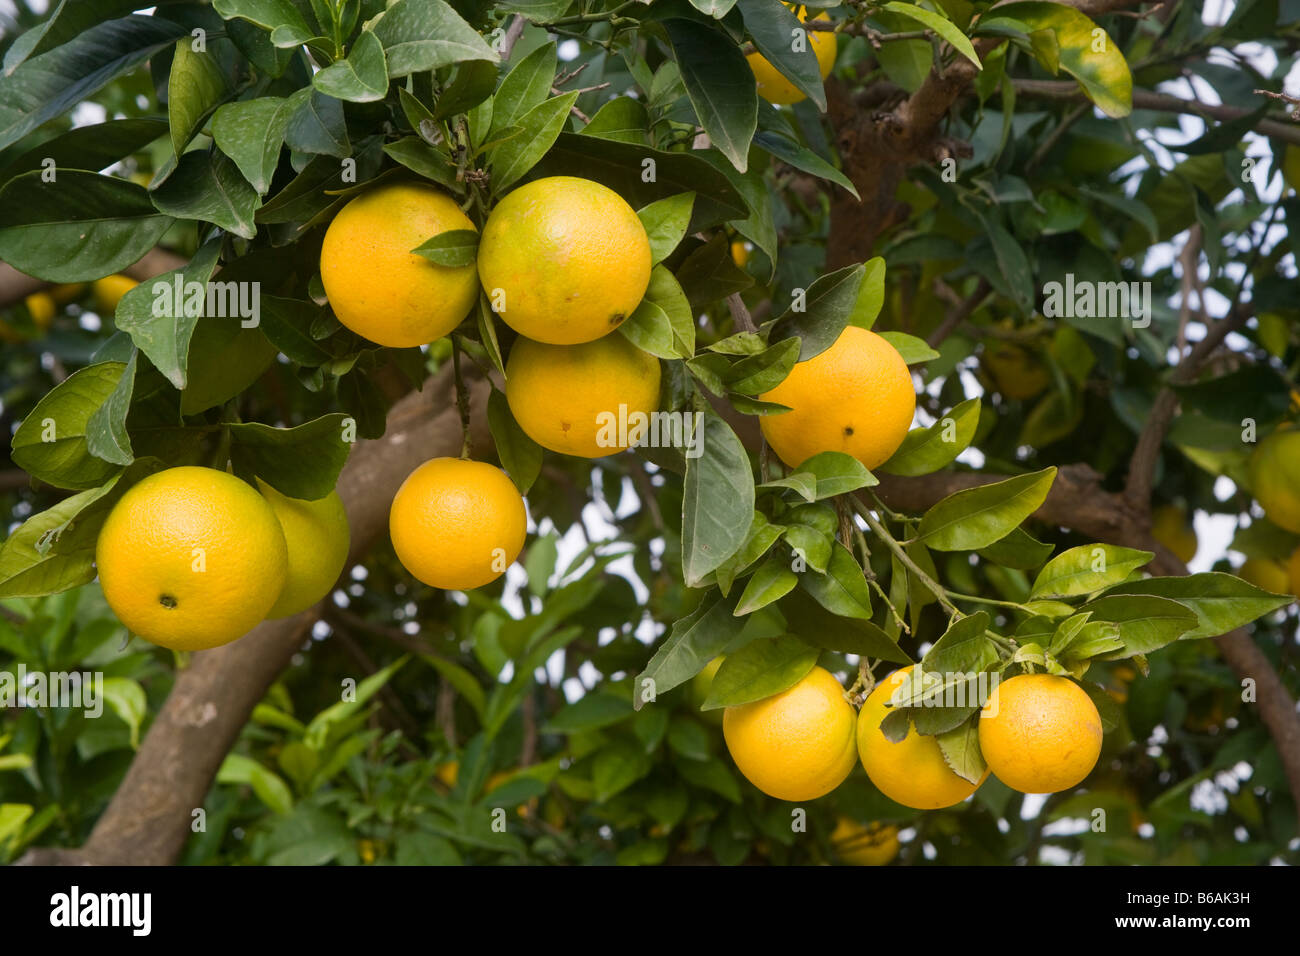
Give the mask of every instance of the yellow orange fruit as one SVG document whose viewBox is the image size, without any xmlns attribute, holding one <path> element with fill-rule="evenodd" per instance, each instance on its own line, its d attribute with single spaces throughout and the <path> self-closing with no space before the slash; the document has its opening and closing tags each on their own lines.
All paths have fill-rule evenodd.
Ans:
<svg viewBox="0 0 1300 956">
<path fill-rule="evenodd" d="M 1103 732 L 1098 709 L 1078 684 L 1068 678 L 1044 674 L 1024 674 L 999 682 L 980 713 L 979 734 L 980 749 L 993 774 L 1006 785 L 1024 793 L 1052 793 L 1072 788 L 1084 780 L 1096 764 L 1101 751 Z"/>
<path fill-rule="evenodd" d="M 1248 558 L 1236 572 L 1237 576 L 1250 583 L 1265 590 L 1278 594 L 1293 593 L 1293 576 L 1291 569 L 1295 564 L 1295 555 L 1287 562 L 1265 558 L 1256 557 Z"/>
<path fill-rule="evenodd" d="M 208 468 L 184 466 L 163 470 L 140 481 L 123 495 L 106 519 L 97 541 L 96 560 L 104 596 L 115 614 L 131 632 L 158 645 L 178 650 L 200 650 L 228 643 L 248 632 L 267 615 L 282 591 L 286 576 L 287 545 L 272 506 L 249 485 L 230 474 Z"/>
<path fill-rule="evenodd" d="M 328 594 L 343 570 L 350 543 L 350 531 L 346 511 L 336 490 L 315 501 L 290 498 L 258 479 L 259 489 L 272 508 L 280 524 L 287 546 L 287 569 L 285 587 L 267 616 L 271 618 L 287 617 L 311 607 Z"/>
<path fill-rule="evenodd" d="M 900 844 L 897 827 L 876 822 L 864 825 L 848 817 L 839 817 L 831 836 L 832 845 L 839 859 L 848 865 L 865 866 L 880 866 L 888 864 L 898 855 Z"/>
<path fill-rule="evenodd" d="M 991 377 L 998 392 L 1007 399 L 1024 401 L 1035 397 L 1043 392 L 1051 383 L 1050 369 L 1031 351 L 1014 343 L 994 340 L 986 345 L 982 357 L 983 364 Z"/>
<path fill-rule="evenodd" d="M 114 274 L 95 281 L 92 285 L 92 293 L 96 306 L 96 310 L 101 316 L 110 317 L 114 315 L 121 299 L 125 294 L 138 285 L 137 281 L 125 275 L 119 274 Z"/>
<path fill-rule="evenodd" d="M 968 798 L 987 777 L 987 772 L 979 783 L 971 783 L 950 769 L 935 738 L 921 735 L 912 726 L 904 740 L 891 742 L 880 729 L 881 723 L 890 712 L 888 703 L 913 668 L 907 667 L 894 672 L 875 686 L 864 702 L 858 714 L 857 741 L 860 759 L 870 779 L 881 792 L 895 802 L 915 809 L 932 810 L 952 806 Z"/>
<path fill-rule="evenodd" d="M 761 416 L 759 425 L 770 447 L 786 465 L 794 468 L 815 454 L 830 451 L 844 452 L 858 459 L 866 468 L 874 468 L 888 459 L 901 444 L 914 418 L 916 395 L 910 373 L 901 355 L 883 336 L 851 325 L 845 328 L 832 346 L 808 360 L 796 363 L 787 378 L 759 398 L 791 407 L 789 412 Z"/>
<path fill-rule="evenodd" d="M 754 74 L 759 96 L 775 105 L 790 105 L 801 101 L 807 97 L 768 60 L 759 53 L 750 53 L 746 58 Z M 816 57 L 820 74 L 823 80 L 829 75 L 836 59 L 837 45 L 835 34 L 829 31 L 807 30 L 807 42 Z M 796 13 L 800 21 L 807 21 L 809 12 L 804 6 L 798 6 Z M 829 16 L 822 12 L 813 19 L 821 21 L 829 21 Z"/>
<path fill-rule="evenodd" d="M 483 229 L 478 255 L 479 278 L 492 306 L 506 324 L 525 337 L 545 344 L 572 345 L 593 341 L 611 332 L 636 310 L 648 286 L 651 269 L 651 252 L 648 236 L 635 211 L 613 190 L 590 180 L 563 176 L 539 179 L 513 190 L 493 209 Z"/>
<path fill-rule="evenodd" d="M 458 778 L 459 765 L 458 761 L 452 760 L 438 766 L 435 772 L 435 777 L 447 787 L 452 789 L 457 784 Z"/>
<path fill-rule="evenodd" d="M 1286 590 L 1294 596 L 1300 597 L 1300 548 L 1297 548 L 1290 556 L 1286 566 L 1288 575 L 1288 582 L 1289 586 Z M 1277 593 L 1286 593 L 1279 589 Z"/>
<path fill-rule="evenodd" d="M 635 436 L 630 426 L 642 416 L 646 419 L 658 406 L 661 373 L 658 360 L 617 333 L 588 343 L 568 346 L 550 345 L 519 337 L 512 347 L 506 370 L 506 395 L 512 412 L 520 427 L 537 443 L 555 452 L 587 458 L 599 458 L 623 450 Z"/>
<path fill-rule="evenodd" d="M 465 317 L 478 299 L 476 266 L 442 266 L 410 251 L 428 240 L 449 231 L 476 229 L 451 197 L 428 185 L 403 182 L 378 186 L 351 200 L 333 219 L 323 241 L 320 260 L 321 279 L 330 305 L 341 323 L 367 340 L 389 347 L 411 347 L 427 343 L 449 334 Z"/>
<path fill-rule="evenodd" d="M 1167 548 L 1185 564 L 1192 560 L 1198 548 L 1198 538 L 1185 510 L 1175 505 L 1163 505 L 1153 509 L 1151 533 L 1153 537 Z"/>
<path fill-rule="evenodd" d="M 503 471 L 487 463 L 447 457 L 428 460 L 412 472 L 397 491 L 390 510 L 390 536 L 399 560 L 414 577 L 433 587 L 450 590 L 469 590 L 496 580 L 518 556 L 525 542 L 527 517 L 523 499 Z"/>
<path fill-rule="evenodd" d="M 74 301 L 82 295 L 86 287 L 86 283 L 55 284 L 48 291 L 55 304 L 64 305 Z"/>
<path fill-rule="evenodd" d="M 726 708 L 723 723 L 724 737 L 729 751 L 740 772 L 755 786 L 769 796 L 788 801 L 812 800 L 831 792 L 850 774 L 854 763 L 854 714 L 837 679 L 829 672 L 817 666 L 788 690 L 758 701 Z"/>
<path fill-rule="evenodd" d="M 745 240 L 737 239 L 732 241 L 730 246 L 731 256 L 734 263 L 738 268 L 744 269 L 748 262 L 750 257 L 751 247 Z"/>
<path fill-rule="evenodd" d="M 24 301 L 27 308 L 37 329 L 43 331 L 49 327 L 56 313 L 55 299 L 48 293 L 41 292 L 27 297 Z"/>
<path fill-rule="evenodd" d="M 1252 493 L 1271 522 L 1289 531 L 1300 533 L 1300 429 L 1285 427 L 1275 431 L 1260 442 L 1249 460 L 1248 472 Z"/>
</svg>

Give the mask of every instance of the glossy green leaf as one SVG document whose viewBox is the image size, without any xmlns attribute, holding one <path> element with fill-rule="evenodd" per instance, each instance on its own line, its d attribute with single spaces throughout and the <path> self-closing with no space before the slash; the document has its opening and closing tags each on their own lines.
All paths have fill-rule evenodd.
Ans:
<svg viewBox="0 0 1300 956">
<path fill-rule="evenodd" d="M 976 398 L 962 402 L 928 428 L 914 429 L 908 433 L 897 450 L 878 470 L 902 476 L 917 476 L 935 472 L 949 464 L 970 445 L 979 422 L 981 406 L 980 400 Z"/>
<path fill-rule="evenodd" d="M 938 502 L 925 513 L 919 527 L 920 536 L 928 548 L 941 551 L 972 550 L 986 547 L 1008 534 L 1038 508 L 1046 498 L 1056 474 L 1056 467 L 1050 467 L 1044 470 L 957 492 Z"/>
<path fill-rule="evenodd" d="M 1149 552 L 1098 543 L 1072 548 L 1056 556 L 1043 567 L 1033 584 L 1030 594 L 1031 599 L 1065 598 L 1092 593 L 1123 581 L 1134 571 L 1149 562 L 1154 555 Z"/>
<path fill-rule="evenodd" d="M 820 651 L 796 637 L 782 636 L 774 638 L 755 640 L 727 656 L 714 676 L 709 693 L 701 709 L 710 710 L 754 702 L 783 692 L 801 681 L 816 665 Z"/>
</svg>

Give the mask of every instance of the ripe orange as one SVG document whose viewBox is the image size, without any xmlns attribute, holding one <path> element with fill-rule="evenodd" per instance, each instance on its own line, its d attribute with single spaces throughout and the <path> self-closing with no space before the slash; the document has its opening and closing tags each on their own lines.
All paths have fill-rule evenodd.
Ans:
<svg viewBox="0 0 1300 956">
<path fill-rule="evenodd" d="M 1192 560 L 1198 548 L 1198 538 L 1185 510 L 1175 505 L 1165 505 L 1153 509 L 1151 533 L 1153 537 L 1167 548 L 1185 564 Z"/>
<path fill-rule="evenodd" d="M 465 317 L 478 298 L 475 266 L 444 267 L 410 251 L 443 232 L 476 229 L 451 197 L 432 187 L 414 182 L 378 186 L 351 200 L 332 220 L 321 248 L 321 277 L 330 305 L 341 323 L 357 334 L 377 344 L 394 347 L 418 346 L 448 335 Z"/>
<path fill-rule="evenodd" d="M 906 667 L 892 673 L 875 687 L 864 702 L 858 716 L 857 739 L 860 758 L 869 778 L 883 794 L 898 803 L 915 809 L 932 810 L 952 806 L 963 801 L 974 792 L 987 776 L 978 783 L 971 783 L 950 769 L 935 738 L 918 734 L 913 726 L 903 741 L 891 742 L 880 729 L 880 724 L 889 713 L 888 702 L 913 667 Z"/>
<path fill-rule="evenodd" d="M 897 856 L 900 848 L 898 827 L 874 822 L 865 826 L 853 819 L 841 816 L 838 820 L 831 836 L 832 845 L 841 861 L 849 865 L 864 866 L 880 866 L 888 864 Z"/>
<path fill-rule="evenodd" d="M 792 801 L 812 800 L 831 792 L 850 774 L 854 763 L 854 714 L 837 679 L 822 667 L 814 667 L 803 679 L 785 691 L 761 700 L 724 709 L 723 734 L 730 754 L 743 775 L 761 791 L 778 799 Z"/>
<path fill-rule="evenodd" d="M 1098 709 L 1077 683 L 1064 677 L 1041 674 L 1022 674 L 1000 682 L 984 705 L 979 723 L 980 749 L 993 774 L 1006 785 L 1024 793 L 1051 793 L 1075 787 L 1091 772 L 1100 755 L 1103 733 Z"/>
<path fill-rule="evenodd" d="M 648 286 L 651 268 L 651 251 L 647 234 L 635 211 L 614 191 L 598 183 L 576 177 L 550 177 L 533 181 L 510 192 L 488 216 L 479 246 L 478 269 L 483 289 L 504 322 L 522 335 L 540 343 L 568 345 L 590 342 L 611 332 L 637 308 Z"/>
<path fill-rule="evenodd" d="M 620 442 L 620 422 L 632 423 L 637 414 L 647 416 L 659 406 L 660 370 L 658 359 L 638 348 L 619 333 L 587 343 L 570 346 L 548 345 L 520 337 L 512 347 L 506 370 L 506 397 L 519 426 L 537 443 L 555 452 L 596 459 L 625 449 L 628 442 Z"/>
<path fill-rule="evenodd" d="M 1293 593 L 1293 589 L 1291 568 L 1295 565 L 1295 555 L 1287 562 L 1265 558 L 1256 557 L 1248 558 L 1235 573 L 1244 580 L 1273 593 Z"/>
<path fill-rule="evenodd" d="M 1248 473 L 1252 492 L 1270 521 L 1287 530 L 1300 533 L 1300 429 L 1285 427 L 1275 431 L 1259 443 L 1248 463 Z"/>
<path fill-rule="evenodd" d="M 768 443 L 786 465 L 795 468 L 812 456 L 825 451 L 845 452 L 857 458 L 866 468 L 874 468 L 888 459 L 902 442 L 912 422 L 917 398 L 911 376 L 901 355 L 887 340 L 872 332 L 849 325 L 830 348 L 805 361 L 797 363 L 785 380 L 759 398 L 791 407 L 792 411 L 760 417 L 760 427 Z"/>
<path fill-rule="evenodd" d="M 280 524 L 287 546 L 287 573 L 284 588 L 267 616 L 271 618 L 287 617 L 311 607 L 328 594 L 339 577 L 346 562 L 350 541 L 350 531 L 346 512 L 337 491 L 332 491 L 325 497 L 312 501 L 288 497 L 259 480 L 259 489 L 272 508 Z"/>
<path fill-rule="evenodd" d="M 138 285 L 137 281 L 123 274 L 114 274 L 95 281 L 92 285 L 92 293 L 95 301 L 97 313 L 105 317 L 111 317 L 115 315 L 117 306 L 123 296 Z"/>
<path fill-rule="evenodd" d="M 445 457 L 428 460 L 409 475 L 395 495 L 390 512 L 390 537 L 399 560 L 414 577 L 433 587 L 449 590 L 470 590 L 496 580 L 518 556 L 525 542 L 527 517 L 523 499 L 504 472 L 488 463 Z"/>
<path fill-rule="evenodd" d="M 775 105 L 788 105 L 802 101 L 807 97 L 765 58 L 759 53 L 750 53 L 746 58 L 755 76 L 759 96 Z M 815 30 L 807 30 L 807 41 L 817 60 L 821 77 L 825 79 L 833 68 L 837 52 L 837 44 L 834 32 Z M 800 21 L 807 21 L 809 12 L 803 5 L 796 8 L 787 3 L 796 13 Z M 813 19 L 826 21 L 830 19 L 824 12 Z"/>
<path fill-rule="evenodd" d="M 185 466 L 165 470 L 145 478 L 126 492 L 110 512 L 97 540 L 96 559 L 103 592 L 110 607 L 130 631 L 156 644 L 177 650 L 200 650 L 228 643 L 248 632 L 267 615 L 281 593 L 286 578 L 287 546 L 274 510 L 250 485 L 227 473 L 208 468 Z"/>
</svg>

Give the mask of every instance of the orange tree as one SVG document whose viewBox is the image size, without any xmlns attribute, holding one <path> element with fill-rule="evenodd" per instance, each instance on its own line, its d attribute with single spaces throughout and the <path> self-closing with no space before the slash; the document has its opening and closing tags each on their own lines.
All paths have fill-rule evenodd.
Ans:
<svg viewBox="0 0 1300 956">
<path fill-rule="evenodd" d="M 1220 24 L 1189 2 L 851 2 L 790 9 L 775 0 L 394 0 L 226 0 L 162 3 L 148 16 L 114 0 L 64 2 L 4 24 L 0 104 L 0 303 L 4 308 L 3 417 L 12 438 L 0 487 L 9 521 L 0 555 L 0 643 L 8 676 L 0 725 L 0 857 L 62 862 L 891 862 L 1257 862 L 1294 855 L 1300 743 L 1288 560 L 1299 542 L 1290 423 L 1296 355 L 1292 197 L 1278 170 L 1300 139 L 1281 88 L 1300 34 L 1292 4 L 1244 1 Z M 1188 573 L 1190 515 L 1213 515 L 1257 571 Z M 100 712 L 51 697 L 55 676 L 98 674 Z M 194 584 L 206 559 L 226 574 Z M 202 625 L 177 638 L 184 610 Z"/>
</svg>

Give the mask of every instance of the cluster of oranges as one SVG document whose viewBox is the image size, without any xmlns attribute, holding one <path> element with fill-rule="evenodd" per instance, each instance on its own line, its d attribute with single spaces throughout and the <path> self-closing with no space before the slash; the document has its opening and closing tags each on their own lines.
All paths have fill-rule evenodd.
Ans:
<svg viewBox="0 0 1300 956">
<path fill-rule="evenodd" d="M 806 676 L 783 693 L 724 710 L 724 736 L 733 760 L 747 779 L 766 794 L 787 801 L 813 800 L 832 791 L 845 780 L 858 760 L 878 789 L 895 802 L 914 809 L 933 810 L 952 806 L 968 798 L 992 771 L 1005 785 L 1025 793 L 1050 793 L 1073 788 L 1091 772 L 1101 754 L 1102 726 L 1098 709 L 1077 683 L 1066 678 L 1042 674 L 1021 674 L 1000 682 L 990 694 L 980 714 L 977 736 L 988 770 L 975 782 L 951 770 L 935 737 L 919 735 L 912 727 L 904 738 L 893 742 L 880 727 L 913 667 L 899 669 L 873 688 L 857 714 L 840 684 L 830 672 L 815 666 Z"/>
</svg>

